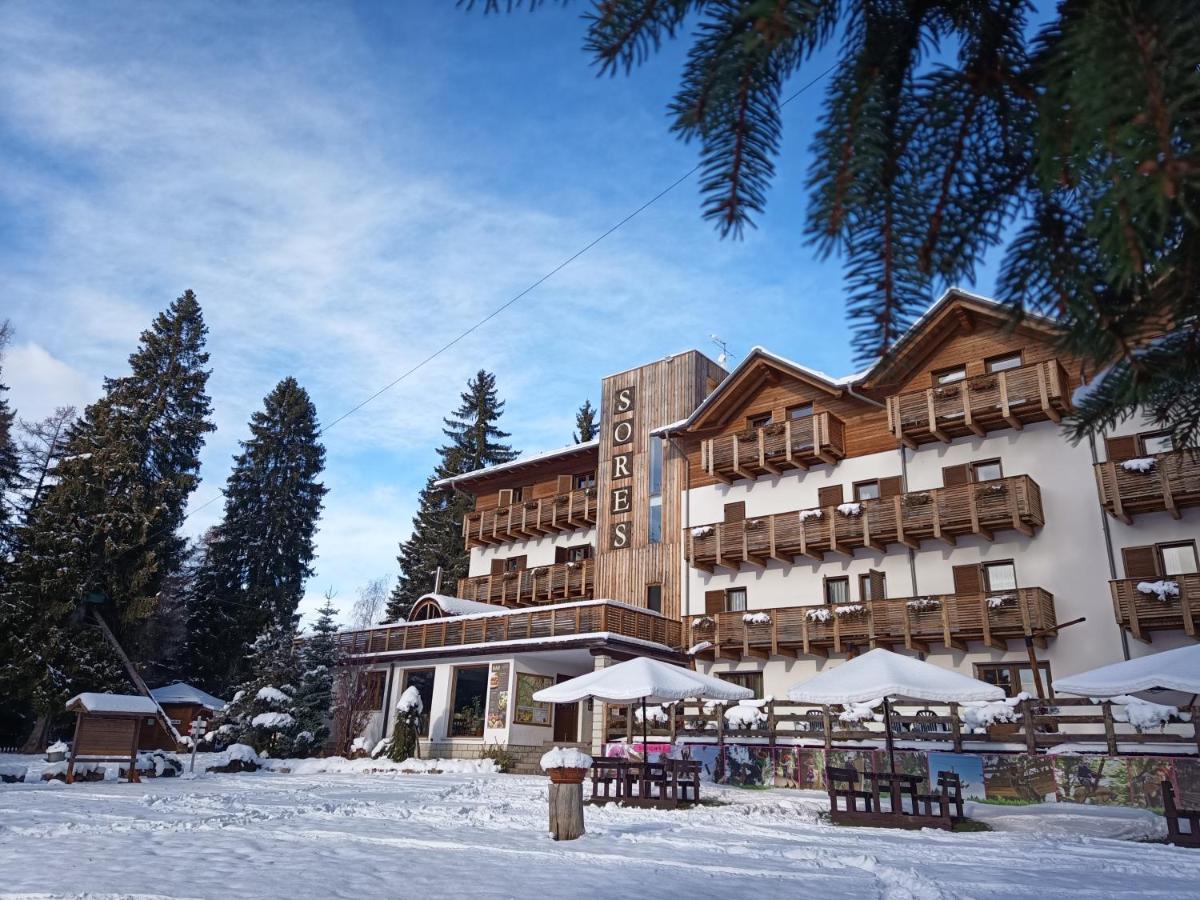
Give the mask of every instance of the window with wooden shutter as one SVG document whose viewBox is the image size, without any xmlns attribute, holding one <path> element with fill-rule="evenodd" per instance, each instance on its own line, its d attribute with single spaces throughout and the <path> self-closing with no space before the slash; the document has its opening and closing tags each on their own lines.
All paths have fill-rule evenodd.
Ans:
<svg viewBox="0 0 1200 900">
<path fill-rule="evenodd" d="M 555 563 L 563 563 L 567 561 L 568 548 L 564 546 L 559 546 L 555 548 Z"/>
<path fill-rule="evenodd" d="M 886 598 L 886 587 L 885 576 L 882 571 L 872 569 L 867 572 L 867 583 L 870 597 L 864 598 L 873 601 L 882 600 Z"/>
<path fill-rule="evenodd" d="M 819 488 L 818 497 L 818 505 L 823 508 L 833 506 L 837 506 L 843 504 L 843 486 L 839 484 L 837 485 L 830 485 Z"/>
<path fill-rule="evenodd" d="M 902 480 L 900 476 L 892 476 L 879 479 L 879 495 L 881 499 L 889 499 L 903 493 Z"/>
<path fill-rule="evenodd" d="M 572 489 L 573 479 L 571 475 L 558 475 L 556 481 L 556 493 L 559 494 L 569 493 Z"/>
<path fill-rule="evenodd" d="M 495 575 L 504 574 L 506 561 L 501 558 L 492 558 L 490 565 L 490 574 Z"/>
<path fill-rule="evenodd" d="M 1122 554 L 1126 578 L 1157 578 L 1160 573 L 1158 553 L 1155 546 L 1146 546 L 1126 547 L 1122 548 Z"/>
<path fill-rule="evenodd" d="M 969 463 L 943 467 L 943 485 L 946 487 L 965 485 L 971 482 L 970 467 Z"/>
<path fill-rule="evenodd" d="M 705 592 L 704 596 L 705 604 L 705 615 L 714 616 L 724 611 L 725 605 L 725 594 L 724 590 L 711 590 Z"/>
<path fill-rule="evenodd" d="M 746 514 L 745 501 L 739 501 L 724 504 L 724 523 L 730 523 L 741 522 L 745 520 Z"/>
<path fill-rule="evenodd" d="M 1114 462 L 1118 462 L 1139 457 L 1141 453 L 1140 443 L 1137 434 L 1128 436 L 1108 437 L 1105 442 L 1107 459 Z"/>
<path fill-rule="evenodd" d="M 511 505 L 513 502 L 513 493 L 512 489 L 502 489 L 498 491 L 498 506 L 503 507 Z"/>
<path fill-rule="evenodd" d="M 983 580 L 982 567 L 978 564 L 953 566 L 953 575 L 954 593 L 960 595 L 974 595 L 983 593 Z"/>
</svg>

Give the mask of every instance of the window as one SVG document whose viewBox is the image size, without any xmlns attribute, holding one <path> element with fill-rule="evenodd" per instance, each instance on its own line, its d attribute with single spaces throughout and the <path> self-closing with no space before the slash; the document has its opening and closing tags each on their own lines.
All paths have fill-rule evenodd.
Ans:
<svg viewBox="0 0 1200 900">
<path fill-rule="evenodd" d="M 593 554 L 593 547 L 589 544 L 585 544 L 566 548 L 566 562 L 580 562 L 592 558 Z"/>
<path fill-rule="evenodd" d="M 958 383 L 966 378 L 966 366 L 960 366 L 954 368 L 948 369 L 933 373 L 934 384 L 940 386 Z"/>
<path fill-rule="evenodd" d="M 847 603 L 850 601 L 849 590 L 849 578 L 844 576 L 826 578 L 824 583 L 825 601 L 828 604 L 836 604 Z"/>
<path fill-rule="evenodd" d="M 518 572 L 524 568 L 525 556 L 515 556 L 504 559 L 504 573 Z"/>
<path fill-rule="evenodd" d="M 1019 352 L 996 357 L 986 360 L 985 364 L 985 368 L 988 373 L 996 373 L 1002 371 L 1018 368 L 1022 365 L 1022 354 Z"/>
<path fill-rule="evenodd" d="M 523 501 L 524 487 L 511 488 L 511 502 L 515 504 Z"/>
<path fill-rule="evenodd" d="M 731 612 L 739 612 L 747 610 L 747 592 L 745 588 L 731 588 L 726 591 L 725 598 L 725 610 Z"/>
<path fill-rule="evenodd" d="M 359 686 L 359 702 L 355 707 L 360 710 L 382 710 L 386 672 L 378 670 L 363 673 Z"/>
<path fill-rule="evenodd" d="M 576 490 L 594 489 L 596 486 L 596 473 L 594 471 L 586 473 L 578 474 L 574 476 L 574 486 Z"/>
<path fill-rule="evenodd" d="M 1162 575 L 1171 576 L 1196 573 L 1198 571 L 1196 546 L 1194 542 L 1186 542 L 1184 543 L 1159 545 L 1159 549 L 1162 566 Z"/>
<path fill-rule="evenodd" d="M 662 538 L 662 497 L 660 495 L 650 497 L 648 510 L 649 514 L 648 533 L 648 542 L 652 544 L 660 543 Z"/>
<path fill-rule="evenodd" d="M 659 439 L 651 439 L 649 446 L 649 464 L 648 468 L 649 484 L 648 526 L 647 538 L 649 543 L 654 544 L 660 543 L 662 539 L 662 517 L 663 441 Z"/>
<path fill-rule="evenodd" d="M 1017 582 L 1015 574 L 1015 565 L 1011 560 L 1002 562 L 987 563 L 983 565 L 985 591 L 989 592 L 1012 591 L 1017 589 Z"/>
<path fill-rule="evenodd" d="M 420 695 L 423 708 L 420 721 L 419 732 L 421 736 L 429 737 L 430 714 L 432 706 L 435 669 L 413 669 L 405 671 L 403 680 L 404 690 L 414 686 Z"/>
<path fill-rule="evenodd" d="M 1028 664 L 1012 663 L 1002 663 L 998 664 L 975 664 L 976 676 L 983 681 L 1001 688 L 1011 697 L 1023 692 L 1035 697 L 1037 693 L 1033 677 L 1033 670 Z M 1054 698 L 1051 686 L 1049 663 L 1038 663 L 1043 684 L 1049 693 L 1049 697 Z"/>
<path fill-rule="evenodd" d="M 662 588 L 660 584 L 647 585 L 646 594 L 646 605 L 649 610 L 660 614 L 662 610 Z"/>
<path fill-rule="evenodd" d="M 976 482 L 988 481 L 1003 478 L 1001 461 L 998 459 L 980 461 L 971 463 L 972 480 Z"/>
<path fill-rule="evenodd" d="M 761 428 L 772 424 L 772 414 L 769 412 L 747 417 L 747 427 L 750 429 Z"/>
<path fill-rule="evenodd" d="M 1169 433 L 1160 433 L 1143 435 L 1142 440 L 1144 452 L 1149 455 L 1173 451 L 1174 449 L 1173 439 Z"/>
<path fill-rule="evenodd" d="M 714 673 L 720 680 L 743 687 L 751 689 L 754 693 L 754 698 L 759 699 L 764 698 L 763 687 L 763 674 L 759 672 L 725 672 L 721 673 Z"/>
<path fill-rule="evenodd" d="M 787 408 L 787 418 L 794 420 L 813 416 L 813 403 L 805 403 Z"/>
<path fill-rule="evenodd" d="M 886 587 L 885 576 L 880 572 L 873 573 L 864 573 L 859 575 L 860 599 L 865 602 L 886 599 Z M 875 596 L 875 591 L 872 590 L 872 583 L 878 584 L 878 590 L 879 596 Z"/>
<path fill-rule="evenodd" d="M 450 737 L 482 737 L 484 728 L 484 710 L 488 681 L 489 667 L 485 665 L 461 667 L 454 669 Z"/>
<path fill-rule="evenodd" d="M 860 501 L 878 499 L 880 496 L 880 489 L 878 480 L 873 480 L 855 483 L 853 487 L 855 501 Z"/>
</svg>

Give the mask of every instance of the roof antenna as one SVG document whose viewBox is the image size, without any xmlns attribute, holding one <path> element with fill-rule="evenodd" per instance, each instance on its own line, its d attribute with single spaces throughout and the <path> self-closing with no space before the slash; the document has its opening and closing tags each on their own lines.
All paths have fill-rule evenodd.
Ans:
<svg viewBox="0 0 1200 900">
<path fill-rule="evenodd" d="M 726 342 L 716 334 L 710 334 L 710 340 L 722 350 L 716 361 L 718 365 L 725 367 L 728 361 L 731 357 L 728 351 Z"/>
</svg>

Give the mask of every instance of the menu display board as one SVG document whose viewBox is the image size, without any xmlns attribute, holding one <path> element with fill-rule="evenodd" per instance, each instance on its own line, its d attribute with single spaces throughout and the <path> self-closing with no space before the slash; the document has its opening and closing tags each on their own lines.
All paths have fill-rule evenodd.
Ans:
<svg viewBox="0 0 1200 900">
<path fill-rule="evenodd" d="M 552 723 L 551 704 L 538 702 L 533 699 L 533 694 L 554 684 L 554 677 L 522 673 L 516 673 L 516 700 L 514 714 L 514 723 L 519 724 L 550 727 Z"/>
<path fill-rule="evenodd" d="M 509 702 L 509 691 L 510 663 L 505 662 L 491 663 L 488 684 L 486 727 L 490 729 L 502 729 L 506 727 Z"/>
</svg>

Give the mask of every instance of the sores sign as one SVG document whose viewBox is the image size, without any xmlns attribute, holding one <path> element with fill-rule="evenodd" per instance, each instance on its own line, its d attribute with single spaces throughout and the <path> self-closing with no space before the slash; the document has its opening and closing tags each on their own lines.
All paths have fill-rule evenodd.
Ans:
<svg viewBox="0 0 1200 900">
<path fill-rule="evenodd" d="M 612 445 L 611 468 L 611 489 L 609 503 L 610 514 L 614 517 L 628 515 L 632 510 L 632 469 L 635 399 L 635 388 L 631 386 L 615 390 L 612 412 L 610 417 Z M 622 549 L 629 546 L 632 534 L 630 521 L 619 521 L 611 523 L 610 549 Z"/>
</svg>

